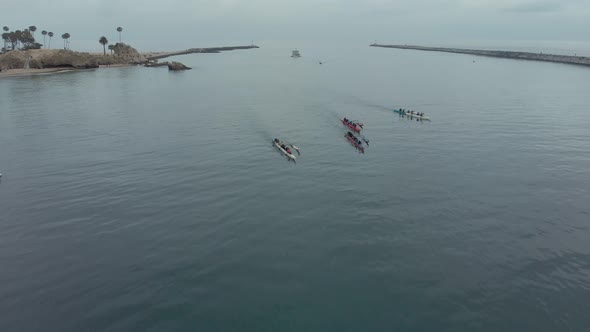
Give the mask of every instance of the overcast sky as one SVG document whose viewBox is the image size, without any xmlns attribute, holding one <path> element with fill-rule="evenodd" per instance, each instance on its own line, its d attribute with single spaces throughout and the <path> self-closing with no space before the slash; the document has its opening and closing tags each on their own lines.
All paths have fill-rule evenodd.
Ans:
<svg viewBox="0 0 590 332">
<path fill-rule="evenodd" d="M 235 44 L 249 44 L 253 39 L 256 44 L 323 42 L 368 44 L 376 40 L 385 43 L 432 44 L 455 44 L 466 41 L 490 42 L 523 40 L 530 41 L 555 41 L 590 42 L 590 0 L 288 0 L 50 0 L 3 1 L 0 10 L 0 26 L 7 25 L 13 29 L 36 25 L 38 29 L 52 31 L 58 36 L 65 32 L 71 33 L 72 48 L 99 49 L 98 38 L 104 34 L 112 43 L 118 39 L 115 27 L 124 27 L 123 40 L 143 50 L 154 50 Z"/>
</svg>

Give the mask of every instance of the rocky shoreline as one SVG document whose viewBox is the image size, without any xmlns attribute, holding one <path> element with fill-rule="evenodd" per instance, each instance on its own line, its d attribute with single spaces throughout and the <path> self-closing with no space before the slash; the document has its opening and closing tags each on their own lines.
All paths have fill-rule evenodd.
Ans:
<svg viewBox="0 0 590 332">
<path fill-rule="evenodd" d="M 144 63 L 147 59 L 136 50 L 130 46 L 122 43 L 117 43 L 113 55 L 96 54 L 66 50 L 37 49 L 27 50 L 15 50 L 0 55 L 0 77 L 8 77 L 29 75 L 36 74 L 44 74 L 86 69 L 91 69 L 103 67 L 133 65 Z"/>
<path fill-rule="evenodd" d="M 466 49 L 429 47 L 410 45 L 396 45 L 370 44 L 371 47 L 391 48 L 413 50 L 428 51 L 452 53 L 467 54 L 473 55 L 520 60 L 537 61 L 549 62 L 583 66 L 590 66 L 590 57 L 576 56 L 560 55 L 540 53 L 506 51 L 486 50 Z"/>
</svg>

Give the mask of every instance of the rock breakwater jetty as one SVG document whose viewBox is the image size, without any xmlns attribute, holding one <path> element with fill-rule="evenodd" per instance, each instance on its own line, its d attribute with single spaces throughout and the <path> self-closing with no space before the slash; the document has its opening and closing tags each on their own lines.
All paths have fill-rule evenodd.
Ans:
<svg viewBox="0 0 590 332">
<path fill-rule="evenodd" d="M 372 47 L 391 48 L 411 50 L 427 51 L 453 53 L 492 57 L 501 58 L 521 60 L 550 62 L 566 64 L 584 66 L 590 67 L 590 57 L 565 55 L 561 55 L 541 53 L 507 51 L 489 50 L 465 49 L 451 48 L 429 47 L 410 45 L 395 45 L 375 44 L 377 43 L 369 45 Z"/>
<path fill-rule="evenodd" d="M 145 54 L 146 60 L 157 60 L 173 56 L 190 54 L 199 53 L 218 53 L 227 51 L 240 50 L 254 49 L 260 47 L 253 45 L 247 46 L 236 46 L 222 47 L 200 48 L 193 48 L 181 51 L 171 52 L 164 52 Z"/>
</svg>

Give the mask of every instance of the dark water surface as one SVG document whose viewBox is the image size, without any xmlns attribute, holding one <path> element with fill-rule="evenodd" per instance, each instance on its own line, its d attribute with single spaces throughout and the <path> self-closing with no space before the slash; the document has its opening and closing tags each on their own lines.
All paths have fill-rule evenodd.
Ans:
<svg viewBox="0 0 590 332">
<path fill-rule="evenodd" d="M 290 59 L 290 49 L 263 48 L 258 50 L 178 57 L 194 70 L 175 74 L 161 68 L 116 68 L 48 76 L 0 79 L 0 288 L 0 331 L 589 331 L 590 320 L 590 70 L 581 67 L 447 54 L 365 48 L 355 49 L 301 49 L 302 59 Z M 363 121 L 371 145 L 362 156 L 343 137 L 345 131 L 337 118 L 345 116 Z M 294 165 L 270 145 L 274 136 L 296 143 L 303 151 Z M 401 119 L 391 111 L 393 107 L 413 108 L 429 114 L 433 121 L 422 123 Z"/>
</svg>

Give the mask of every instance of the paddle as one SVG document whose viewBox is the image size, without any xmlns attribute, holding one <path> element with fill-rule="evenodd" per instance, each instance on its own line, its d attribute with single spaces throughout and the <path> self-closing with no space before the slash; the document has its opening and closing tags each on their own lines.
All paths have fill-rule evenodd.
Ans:
<svg viewBox="0 0 590 332">
<path fill-rule="evenodd" d="M 359 122 L 358 120 L 354 120 L 350 122 L 361 127 L 362 129 L 364 126 L 364 124 Z"/>
<path fill-rule="evenodd" d="M 350 122 L 352 123 L 359 126 L 364 129 L 364 124 L 359 122 L 358 120 L 354 120 Z M 365 138 L 363 134 L 358 133 L 357 135 L 362 138 L 363 141 L 368 145 L 369 145 L 369 140 Z"/>
<path fill-rule="evenodd" d="M 294 145 L 295 144 L 287 143 L 289 145 L 295 149 L 300 156 L 300 148 Z"/>
<path fill-rule="evenodd" d="M 284 144 L 286 146 L 290 146 L 294 148 L 300 156 L 300 148 L 291 143 L 282 141 L 278 143 L 280 144 Z"/>
<path fill-rule="evenodd" d="M 367 144 L 368 147 L 369 145 L 369 140 L 364 137 L 364 135 L 359 135 L 363 141 Z"/>
</svg>

